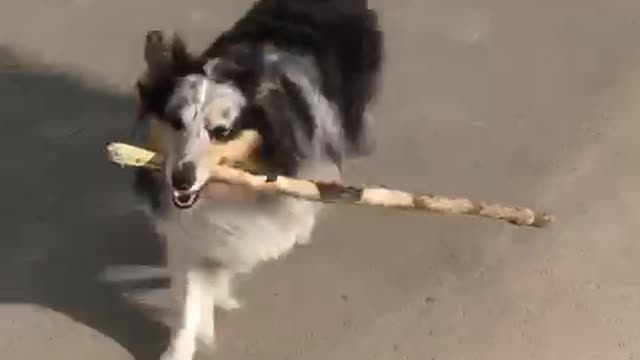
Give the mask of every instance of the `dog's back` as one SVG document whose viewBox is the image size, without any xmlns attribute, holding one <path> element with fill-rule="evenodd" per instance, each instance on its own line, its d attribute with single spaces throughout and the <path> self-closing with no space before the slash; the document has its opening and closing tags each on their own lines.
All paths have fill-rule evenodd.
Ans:
<svg viewBox="0 0 640 360">
<path fill-rule="evenodd" d="M 367 0 L 264 0 L 259 2 L 229 30 L 221 35 L 217 39 L 202 55 L 208 58 L 213 58 L 227 54 L 236 46 L 243 43 L 262 44 L 271 44 L 282 51 L 301 56 L 307 56 L 313 59 L 315 69 L 320 75 L 320 88 L 324 96 L 338 108 L 348 148 L 350 154 L 368 153 L 371 141 L 367 137 L 366 109 L 376 92 L 383 55 L 383 36 L 379 26 L 377 14 L 368 8 Z"/>
</svg>

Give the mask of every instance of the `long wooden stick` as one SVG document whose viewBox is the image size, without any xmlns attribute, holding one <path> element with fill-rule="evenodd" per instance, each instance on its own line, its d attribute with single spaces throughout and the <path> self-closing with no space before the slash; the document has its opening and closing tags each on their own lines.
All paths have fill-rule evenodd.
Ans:
<svg viewBox="0 0 640 360">
<path fill-rule="evenodd" d="M 379 187 L 356 187 L 343 185 L 338 183 L 290 178 L 282 176 L 272 177 L 251 174 L 239 168 L 220 164 L 239 161 L 243 158 L 229 155 L 210 167 L 212 181 L 235 185 L 241 185 L 260 192 L 278 193 L 309 201 L 362 205 L 409 210 L 420 210 L 433 213 L 467 215 L 477 216 L 497 220 L 503 220 L 515 225 L 541 228 L 552 222 L 552 218 L 549 214 L 536 212 L 528 208 L 509 206 L 496 203 L 475 202 L 465 198 L 452 198 L 435 195 L 417 195 L 407 192 Z M 163 167 L 163 159 L 161 155 L 145 149 L 121 143 L 113 143 L 108 146 L 108 154 L 111 161 L 122 166 L 141 167 L 159 170 Z"/>
</svg>

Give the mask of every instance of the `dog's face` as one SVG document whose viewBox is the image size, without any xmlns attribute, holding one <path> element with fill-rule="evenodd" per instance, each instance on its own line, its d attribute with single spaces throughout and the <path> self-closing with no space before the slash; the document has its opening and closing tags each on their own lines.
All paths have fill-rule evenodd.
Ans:
<svg viewBox="0 0 640 360">
<path fill-rule="evenodd" d="M 337 125 L 331 106 L 323 103 L 310 90 L 305 94 L 304 82 L 298 84 L 287 75 L 285 66 L 278 62 L 278 57 L 266 55 L 269 49 L 241 44 L 229 48 L 221 55 L 212 59 L 205 57 L 191 57 L 182 41 L 176 36 L 172 37 L 160 32 L 150 32 L 147 36 L 145 51 L 147 70 L 138 83 L 138 91 L 141 104 L 141 120 L 150 119 L 160 135 L 155 137 L 152 130 L 151 148 L 165 154 L 165 184 L 171 187 L 174 205 L 188 209 L 196 203 L 200 190 L 207 180 L 214 145 L 231 140 L 243 130 L 254 130 L 260 134 L 261 144 L 256 155 L 263 171 L 295 177 L 302 162 L 321 157 L 333 159 L 341 156 L 342 140 L 338 133 L 324 130 Z M 315 122 L 318 117 L 323 121 L 322 127 Z"/>
<path fill-rule="evenodd" d="M 207 74 L 216 63 L 200 64 L 191 58 L 181 40 L 158 31 L 148 33 L 146 40 L 145 53 L 147 68 L 145 75 L 138 83 L 138 90 L 145 121 L 153 121 L 155 138 L 166 159 L 164 176 L 167 184 L 171 187 L 173 202 L 178 208 L 190 208 L 196 203 L 200 191 L 208 179 L 209 173 L 207 161 L 215 144 L 228 141 L 235 136 L 234 124 L 246 103 L 245 99 L 241 92 L 231 84 L 217 81 Z"/>
<path fill-rule="evenodd" d="M 207 160 L 214 144 L 230 140 L 234 135 L 234 123 L 245 104 L 244 98 L 240 92 L 231 85 L 218 83 L 204 75 L 193 74 L 178 79 L 168 99 L 161 124 L 162 134 L 166 155 L 165 174 L 167 182 L 172 187 L 174 205 L 183 208 L 189 208 L 196 202 L 200 190 L 207 180 L 209 173 Z"/>
</svg>

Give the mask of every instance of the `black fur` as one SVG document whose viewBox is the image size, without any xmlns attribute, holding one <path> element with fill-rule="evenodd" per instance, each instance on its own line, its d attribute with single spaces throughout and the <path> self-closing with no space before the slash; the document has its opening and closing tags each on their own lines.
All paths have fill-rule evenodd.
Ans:
<svg viewBox="0 0 640 360">
<path fill-rule="evenodd" d="M 167 187 L 162 174 L 152 170 L 141 168 L 137 168 L 134 174 L 134 181 L 133 188 L 135 193 L 140 199 L 145 201 L 152 212 L 156 214 L 162 214 L 167 209 L 168 203 L 162 195 L 166 191 Z"/>
<path fill-rule="evenodd" d="M 297 134 L 302 133 L 309 140 L 314 136 L 315 126 L 310 109 L 297 84 L 289 79 L 276 68 L 265 67 L 264 57 L 269 48 L 311 58 L 319 79 L 319 87 L 324 96 L 337 106 L 347 142 L 347 151 L 359 153 L 364 150 L 358 147 L 365 142 L 364 114 L 367 106 L 375 94 L 383 55 L 383 40 L 375 12 L 368 9 L 366 0 L 260 0 L 238 21 L 227 31 L 223 33 L 199 56 L 190 56 L 181 40 L 171 48 L 173 67 L 164 73 L 156 74 L 137 85 L 143 113 L 152 113 L 167 121 L 171 121 L 171 114 L 165 114 L 166 104 L 179 78 L 188 74 L 204 74 L 204 66 L 208 60 L 215 58 L 219 60 L 214 69 L 207 74 L 220 82 L 231 82 L 242 91 L 249 102 L 235 123 L 236 130 L 247 128 L 257 129 L 263 137 L 262 157 L 273 174 L 295 175 L 299 162 L 306 154 Z M 327 153 L 337 164 L 341 163 L 343 154 L 330 144 L 326 144 Z M 137 182 L 143 183 L 157 180 L 141 171 Z M 266 93 L 260 93 L 261 85 L 271 83 L 277 85 Z M 147 189 L 146 197 L 160 196 L 156 191 Z M 161 187 L 154 183 L 150 188 L 160 191 Z M 158 200 L 152 199 L 154 203 L 161 204 Z"/>
<path fill-rule="evenodd" d="M 383 39 L 375 12 L 368 9 L 366 0 L 261 0 L 228 31 L 222 34 L 202 55 L 207 58 L 223 57 L 239 44 L 251 44 L 259 47 L 267 42 L 281 49 L 300 54 L 311 54 L 315 60 L 321 74 L 323 94 L 330 100 L 338 105 L 342 116 L 346 137 L 354 151 L 359 151 L 358 145 L 362 143 L 364 114 L 367 104 L 376 93 L 383 54 Z"/>
<path fill-rule="evenodd" d="M 170 50 L 171 66 L 159 73 L 153 73 L 145 77 L 143 82 L 139 80 L 136 84 L 136 88 L 140 104 L 142 116 L 149 114 L 157 115 L 160 118 L 164 118 L 166 105 L 179 79 L 189 74 L 196 73 L 204 73 L 203 67 L 203 60 L 194 57 L 187 51 L 186 46 L 180 38 L 176 38 Z"/>
</svg>

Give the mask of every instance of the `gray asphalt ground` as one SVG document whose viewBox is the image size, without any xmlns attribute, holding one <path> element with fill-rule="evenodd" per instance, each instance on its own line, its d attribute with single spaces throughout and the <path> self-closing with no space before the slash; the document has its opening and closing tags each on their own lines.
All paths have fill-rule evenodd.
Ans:
<svg viewBox="0 0 640 360">
<path fill-rule="evenodd" d="M 260 267 L 253 277 L 241 280 L 238 291 L 246 307 L 219 317 L 219 359 L 304 360 L 455 360 L 459 359 L 622 360 L 640 359 L 640 165 L 640 3 L 636 0 L 376 0 L 387 35 L 387 59 L 383 89 L 375 109 L 377 154 L 349 164 L 346 176 L 351 183 L 380 183 L 409 190 L 503 201 L 551 210 L 559 220 L 550 230 L 522 229 L 487 220 L 402 213 L 372 209 L 334 208 L 321 223 L 312 246 L 299 249 L 286 259 Z M 135 108 L 131 95 L 133 81 L 142 69 L 142 42 L 145 31 L 152 28 L 179 29 L 193 49 L 200 49 L 246 9 L 250 1 L 36 0 L 3 0 L 0 9 L 0 181 L 4 201 L 0 202 L 0 358 L 10 360 L 79 360 L 154 359 L 166 345 L 167 330 L 161 324 L 167 284 L 161 273 L 162 250 L 139 215 L 131 210 L 132 198 L 127 186 L 130 174 L 105 162 L 103 145 L 127 136 Z"/>
</svg>

